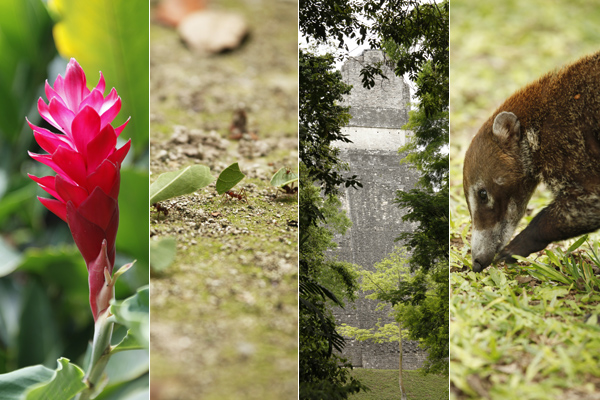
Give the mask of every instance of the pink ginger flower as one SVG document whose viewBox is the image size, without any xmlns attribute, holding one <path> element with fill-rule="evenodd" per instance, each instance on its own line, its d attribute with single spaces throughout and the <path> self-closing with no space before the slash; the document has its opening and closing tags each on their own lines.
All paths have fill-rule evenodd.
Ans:
<svg viewBox="0 0 600 400">
<path fill-rule="evenodd" d="M 104 98 L 105 82 L 101 72 L 98 85 L 90 91 L 86 86 L 85 73 L 75 59 L 71 59 L 67 67 L 65 77 L 58 75 L 53 88 L 46 81 L 45 88 L 48 105 L 40 98 L 38 102 L 38 111 L 43 118 L 61 132 L 55 133 L 29 123 L 37 142 L 48 154 L 29 153 L 32 158 L 50 167 L 56 172 L 56 176 L 37 177 L 28 175 L 44 190 L 56 199 L 38 198 L 46 208 L 68 223 L 75 242 L 87 265 L 90 295 L 90 304 L 95 321 L 99 314 L 108 308 L 113 286 L 109 285 L 104 290 L 106 273 L 111 277 L 115 259 L 115 243 L 119 219 L 118 200 L 121 164 L 130 148 L 130 139 L 122 148 L 116 149 L 117 138 L 129 121 L 115 129 L 110 124 L 121 109 L 121 100 L 114 88 Z"/>
</svg>

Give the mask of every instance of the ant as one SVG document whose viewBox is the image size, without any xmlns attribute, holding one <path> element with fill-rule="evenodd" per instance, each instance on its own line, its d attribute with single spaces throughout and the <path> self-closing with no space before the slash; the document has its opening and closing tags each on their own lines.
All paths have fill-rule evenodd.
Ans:
<svg viewBox="0 0 600 400">
<path fill-rule="evenodd" d="M 242 189 L 237 193 L 232 190 L 229 190 L 223 193 L 225 197 L 224 200 L 228 200 L 228 196 L 232 198 L 237 198 L 238 200 L 245 201 L 247 204 L 247 198 L 245 189 Z"/>
<path fill-rule="evenodd" d="M 296 194 L 298 191 L 298 187 L 294 187 L 294 183 L 293 182 L 289 185 L 284 185 L 278 188 L 284 191 L 284 194 L 291 195 Z M 277 191 L 275 195 L 275 197 L 277 197 L 277 193 L 280 193 Z"/>
<path fill-rule="evenodd" d="M 161 211 L 165 217 L 168 215 L 168 208 L 161 204 L 161 203 L 158 202 L 151 205 L 154 206 L 156 210 L 160 215 Z"/>
<path fill-rule="evenodd" d="M 298 191 L 298 187 L 294 187 L 293 182 L 290 187 L 287 184 L 281 187 L 282 190 L 284 190 L 285 194 L 296 194 Z"/>
</svg>

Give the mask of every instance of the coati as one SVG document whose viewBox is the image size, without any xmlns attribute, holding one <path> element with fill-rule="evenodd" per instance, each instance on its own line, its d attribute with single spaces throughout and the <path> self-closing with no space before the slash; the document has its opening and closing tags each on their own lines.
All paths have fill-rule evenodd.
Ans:
<svg viewBox="0 0 600 400">
<path fill-rule="evenodd" d="M 472 247 L 473 270 L 478 273 L 495 261 L 515 262 L 513 255 L 525 256 L 545 248 L 549 243 L 566 239 L 597 230 L 600 226 L 600 51 L 561 69 L 547 74 L 516 92 L 503 103 L 483 125 L 473 139 L 464 159 L 463 182 L 464 192 L 472 219 Z M 515 229 L 535 189 L 540 182 L 544 183 L 554 196 L 553 202 L 535 216 L 528 226 L 509 243 Z"/>
</svg>

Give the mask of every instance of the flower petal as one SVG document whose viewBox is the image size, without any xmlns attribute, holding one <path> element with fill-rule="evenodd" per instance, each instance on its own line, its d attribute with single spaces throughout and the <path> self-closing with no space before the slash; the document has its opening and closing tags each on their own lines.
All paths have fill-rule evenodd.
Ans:
<svg viewBox="0 0 600 400">
<path fill-rule="evenodd" d="M 114 103 L 109 106 L 109 107 L 105 109 L 108 103 L 105 102 L 103 106 L 104 111 L 101 111 L 102 127 L 106 126 L 112 122 L 119 112 L 121 108 L 121 100 L 118 96 Z"/>
<path fill-rule="evenodd" d="M 79 107 L 79 110 L 81 110 L 87 105 L 91 106 L 100 115 L 100 111 L 104 103 L 104 98 L 102 93 L 98 90 L 94 89 L 90 93 L 89 95 L 85 97 Z"/>
<path fill-rule="evenodd" d="M 74 58 L 71 58 L 67 66 L 64 82 L 64 91 L 65 97 L 64 99 L 69 109 L 75 112 L 79 109 L 79 106 L 85 94 L 86 84 L 86 79 L 85 74 L 81 67 Z"/>
<path fill-rule="evenodd" d="M 55 181 L 55 187 L 56 191 L 60 197 L 57 197 L 63 199 L 65 203 L 71 201 L 72 201 L 77 208 L 88 196 L 88 191 L 81 187 L 68 182 L 59 175 L 57 175 Z"/>
<path fill-rule="evenodd" d="M 111 125 L 108 125 L 102 129 L 97 136 L 92 139 L 87 146 L 87 161 L 88 171 L 94 171 L 115 149 L 117 142 L 117 137 L 115 132 Z"/>
<path fill-rule="evenodd" d="M 82 215 L 85 219 L 98 226 L 105 231 L 109 225 L 113 215 L 118 209 L 118 204 L 117 200 L 112 198 L 105 193 L 97 186 L 92 193 L 85 199 L 77 209 L 78 213 Z"/>
<path fill-rule="evenodd" d="M 30 174 L 28 174 L 28 177 L 38 184 L 41 188 L 54 197 L 58 200 L 64 203 L 64 200 L 60 197 L 56 191 L 55 186 L 55 177 L 53 176 L 38 177 Z"/>
<path fill-rule="evenodd" d="M 38 200 L 50 211 L 56 215 L 64 221 L 67 222 L 67 210 L 66 205 L 58 200 L 39 197 L 38 196 Z"/>
<path fill-rule="evenodd" d="M 107 158 L 114 163 L 120 168 L 122 162 L 126 156 L 130 148 L 131 144 L 131 139 L 129 139 L 122 147 L 118 149 L 112 154 Z"/>
<path fill-rule="evenodd" d="M 58 174 L 69 177 L 68 176 L 64 170 L 63 172 L 62 168 L 58 165 L 57 165 L 53 159 L 51 154 L 38 154 L 30 152 L 27 153 L 35 160 L 51 168 Z"/>
<path fill-rule="evenodd" d="M 59 74 L 56 79 L 53 86 L 54 90 L 58 95 L 60 98 L 64 97 L 64 81 L 63 76 Z M 52 99 L 48 98 L 47 98 L 49 102 Z"/>
<path fill-rule="evenodd" d="M 34 132 L 34 136 L 37 142 L 41 148 L 51 154 L 55 152 L 58 146 L 63 146 L 68 148 L 72 148 L 73 146 L 69 140 L 65 135 L 61 134 L 56 134 L 47 130 L 43 128 L 38 127 L 32 124 L 27 121 Z"/>
<path fill-rule="evenodd" d="M 84 158 L 87 158 L 87 153 L 88 143 L 99 134 L 100 130 L 101 119 L 96 111 L 91 106 L 86 106 L 74 117 L 72 125 L 72 134 L 73 140 L 79 153 L 81 153 Z"/>
<path fill-rule="evenodd" d="M 106 239 L 104 230 L 97 225 L 91 222 L 79 214 L 79 213 L 75 206 L 72 202 L 67 202 L 66 209 L 67 222 L 71 231 L 74 240 L 89 269 L 90 264 L 97 256 L 101 248 L 102 241 Z"/>
<path fill-rule="evenodd" d="M 65 132 L 59 123 L 55 121 L 50 112 L 49 109 L 48 105 L 44 102 L 42 98 L 38 98 L 38 111 L 41 116 L 49 123 L 53 126 L 58 129 L 62 132 L 65 133 Z"/>
<path fill-rule="evenodd" d="M 76 151 L 70 150 L 60 146 L 52 156 L 52 160 L 59 170 L 54 170 L 70 182 L 75 183 L 81 186 L 85 185 L 86 175 L 86 168 L 85 161 L 82 155 Z M 58 171 L 62 171 L 62 174 Z"/>
<path fill-rule="evenodd" d="M 100 76 L 99 81 L 95 88 L 95 89 L 100 91 L 102 94 L 103 96 L 105 89 L 105 80 L 101 71 L 100 72 Z"/>
<path fill-rule="evenodd" d="M 121 133 L 124 129 L 130 120 L 131 118 L 130 116 L 125 122 L 125 123 L 115 129 L 115 134 L 116 132 L 117 137 L 120 136 Z"/>
<path fill-rule="evenodd" d="M 117 201 L 120 185 L 120 179 L 119 168 L 109 160 L 104 160 L 100 166 L 91 174 L 87 178 L 86 187 L 90 189 L 98 187 L 106 194 Z"/>
<path fill-rule="evenodd" d="M 47 80 L 45 82 L 45 92 L 47 100 L 50 101 L 51 99 L 56 97 L 56 98 L 61 100 L 62 101 L 60 94 L 54 89 L 50 86 Z"/>
<path fill-rule="evenodd" d="M 75 115 L 71 110 L 64 105 L 61 101 L 56 98 L 50 100 L 48 107 L 49 112 L 57 125 L 52 124 L 70 137 L 72 137 L 71 130 L 71 125 Z M 51 123 L 51 121 L 47 121 Z"/>
</svg>

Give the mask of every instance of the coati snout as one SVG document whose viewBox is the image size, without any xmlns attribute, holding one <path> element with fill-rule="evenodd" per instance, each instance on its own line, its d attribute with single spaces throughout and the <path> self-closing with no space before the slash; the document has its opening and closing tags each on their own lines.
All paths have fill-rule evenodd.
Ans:
<svg viewBox="0 0 600 400">
<path fill-rule="evenodd" d="M 473 139 L 465 157 L 463 176 L 464 190 L 472 220 L 472 234 L 471 245 L 474 271 L 479 272 L 494 262 L 505 261 L 514 262 L 513 255 L 525 256 L 543 249 L 550 243 L 597 230 L 600 224 L 600 52 L 580 60 L 558 71 L 549 73 L 509 97 L 480 129 Z M 522 232 L 510 241 L 517 225 L 524 214 L 528 203 L 539 182 L 544 182 L 554 196 L 553 202 L 541 211 Z"/>
</svg>

